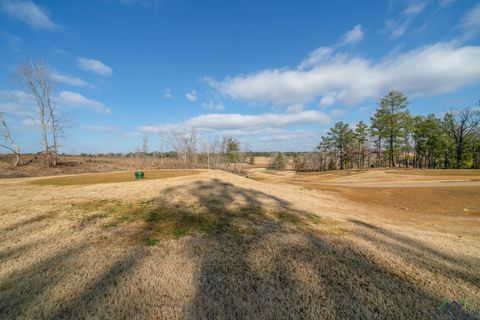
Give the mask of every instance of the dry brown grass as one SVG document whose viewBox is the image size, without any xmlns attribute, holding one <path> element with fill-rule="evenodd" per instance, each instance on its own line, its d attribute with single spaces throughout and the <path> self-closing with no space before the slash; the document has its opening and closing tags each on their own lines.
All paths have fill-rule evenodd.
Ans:
<svg viewBox="0 0 480 320">
<path fill-rule="evenodd" d="M 40 157 L 35 157 L 31 155 L 24 155 L 21 160 L 25 162 L 33 160 L 30 164 L 18 167 L 14 170 L 10 168 L 12 156 L 0 156 L 0 178 L 34 177 L 41 176 L 64 175 L 73 174 L 102 172 L 147 170 L 170 169 L 183 168 L 178 166 L 179 162 L 174 159 L 162 159 L 150 157 L 146 159 L 142 158 L 95 157 L 65 156 L 59 157 L 59 164 L 55 167 L 48 167 L 45 162 Z"/>
<path fill-rule="evenodd" d="M 43 319 L 91 318 L 98 319 L 210 319 L 215 318 L 274 319 L 293 318 L 316 319 L 355 318 L 456 319 L 474 315 L 480 307 L 480 255 L 479 236 L 465 235 L 461 238 L 449 231 L 439 232 L 434 228 L 412 226 L 399 219 L 393 224 L 369 217 L 370 208 L 330 192 L 301 190 L 296 186 L 261 183 L 223 172 L 206 171 L 197 175 L 132 183 L 53 186 L 39 186 L 17 181 L 0 181 L 0 201 L 3 207 L 0 216 L 0 318 Z M 444 299 L 468 301 L 471 310 L 457 310 L 455 314 L 436 309 Z M 456 217 L 449 217 L 452 231 L 459 222 Z"/>
<path fill-rule="evenodd" d="M 69 185 L 85 185 L 107 183 L 113 183 L 135 181 L 140 182 L 144 180 L 160 179 L 195 175 L 200 173 L 200 170 L 159 170 L 155 171 L 144 171 L 145 175 L 143 179 L 137 180 L 135 178 L 134 172 L 113 172 L 105 173 L 85 174 L 65 176 L 51 178 L 31 180 L 30 183 L 36 185 L 56 185 L 60 186 Z"/>
</svg>

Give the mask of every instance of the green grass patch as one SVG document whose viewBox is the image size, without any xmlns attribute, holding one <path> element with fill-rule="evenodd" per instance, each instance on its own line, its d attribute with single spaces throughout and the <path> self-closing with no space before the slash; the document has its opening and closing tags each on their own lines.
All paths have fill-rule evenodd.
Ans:
<svg viewBox="0 0 480 320">
<path fill-rule="evenodd" d="M 191 202 L 171 202 L 162 198 L 157 200 L 141 200 L 133 202 L 125 202 L 113 199 L 102 199 L 72 204 L 74 215 L 85 220 L 94 221 L 101 218 L 100 228 L 107 230 L 132 224 L 132 230 L 140 230 L 133 234 L 133 238 L 144 241 L 148 246 L 153 241 L 164 238 L 172 238 L 177 239 L 187 235 L 202 233 L 214 236 L 225 233 L 240 234 L 261 232 L 260 228 L 265 220 L 269 220 L 279 225 L 286 224 L 298 226 L 316 224 L 321 222 L 320 218 L 315 215 L 295 210 L 266 210 L 259 206 L 228 206 L 223 202 L 217 199 L 212 199 L 201 203 Z M 132 238 L 132 233 L 128 233 Z"/>
<path fill-rule="evenodd" d="M 160 241 L 161 240 L 157 239 L 147 237 L 143 239 L 144 243 L 148 246 L 153 246 L 157 245 Z"/>
</svg>

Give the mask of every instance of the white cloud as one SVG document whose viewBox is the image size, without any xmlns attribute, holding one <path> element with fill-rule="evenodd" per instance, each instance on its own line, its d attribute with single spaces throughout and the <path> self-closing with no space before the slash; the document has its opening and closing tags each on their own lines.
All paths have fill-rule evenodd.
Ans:
<svg viewBox="0 0 480 320">
<path fill-rule="evenodd" d="M 340 117 L 345 114 L 345 110 L 344 109 L 340 109 L 336 108 L 331 110 L 329 111 L 331 112 L 329 112 L 332 117 L 336 118 Z"/>
<path fill-rule="evenodd" d="M 450 92 L 460 87 L 480 81 L 480 46 L 469 46 L 457 47 L 450 43 L 438 43 L 397 55 L 389 56 L 382 61 L 377 63 L 362 58 L 337 55 L 316 60 L 317 64 L 311 61 L 306 65 L 310 68 L 304 70 L 294 69 L 282 69 L 264 70 L 257 73 L 226 78 L 222 81 L 209 80 L 209 84 L 225 96 L 234 99 L 256 104 L 271 104 L 279 106 L 304 105 L 322 96 L 321 105 L 328 105 L 337 102 L 348 104 L 357 103 L 367 99 L 376 99 L 388 91 L 393 89 L 400 90 L 409 95 L 418 96 L 425 96 Z M 324 53 L 329 51 L 321 49 Z"/>
<path fill-rule="evenodd" d="M 69 91 L 62 91 L 59 95 L 57 101 L 60 105 L 70 107 L 85 107 L 90 109 L 98 113 L 109 114 L 111 113 L 111 110 L 102 103 L 93 99 L 89 99 L 82 95 L 78 93 Z"/>
<path fill-rule="evenodd" d="M 411 5 L 404 9 L 403 14 L 406 16 L 418 15 L 420 13 L 425 9 L 427 3 L 425 2 L 419 2 Z"/>
<path fill-rule="evenodd" d="M 302 140 L 315 137 L 315 135 L 313 132 L 302 130 L 294 131 L 290 131 L 278 130 L 280 131 L 270 133 L 266 135 L 262 135 L 259 140 L 263 142 L 286 141 L 290 142 L 293 141 L 298 140 Z"/>
<path fill-rule="evenodd" d="M 50 19 L 49 14 L 47 10 L 37 5 L 31 1 L 17 1 L 5 0 L 1 2 L 1 7 L 3 11 L 12 17 L 20 20 L 27 24 L 36 29 L 42 29 L 51 31 L 60 29 L 61 28 Z"/>
<path fill-rule="evenodd" d="M 364 33 L 360 24 L 358 24 L 351 30 L 350 30 L 343 35 L 343 39 L 342 43 L 345 44 L 351 44 L 356 43 L 362 40 L 364 35 Z"/>
<path fill-rule="evenodd" d="M 326 107 L 331 105 L 335 103 L 336 102 L 335 97 L 336 94 L 334 93 L 330 94 L 327 94 L 322 97 L 319 104 L 321 108 L 322 107 Z"/>
<path fill-rule="evenodd" d="M 440 0 L 439 3 L 441 7 L 445 7 L 450 5 L 456 1 L 457 0 Z"/>
<path fill-rule="evenodd" d="M 480 3 L 476 4 L 471 10 L 469 10 L 462 20 L 461 27 L 464 31 L 464 40 L 467 40 L 475 36 L 480 33 Z"/>
<path fill-rule="evenodd" d="M 207 101 L 208 102 L 203 102 L 202 105 L 205 108 L 211 110 L 223 110 L 224 108 L 224 107 L 223 103 L 219 102 Z"/>
<path fill-rule="evenodd" d="M 87 82 L 77 77 L 72 76 L 54 71 L 51 71 L 50 74 L 53 80 L 70 85 L 75 86 L 81 87 L 85 87 L 89 85 Z"/>
<path fill-rule="evenodd" d="M 300 69 L 304 69 L 317 65 L 323 61 L 326 61 L 330 59 L 332 55 L 333 51 L 333 49 L 328 47 L 319 47 L 310 53 L 308 57 L 304 60 L 301 63 L 298 67 Z"/>
<path fill-rule="evenodd" d="M 102 76 L 109 76 L 114 72 L 111 68 L 100 61 L 95 59 L 85 58 L 79 58 L 78 63 L 78 67 L 83 70 L 90 71 Z"/>
<path fill-rule="evenodd" d="M 163 96 L 168 99 L 174 98 L 173 97 L 173 95 L 171 90 L 169 89 L 165 89 L 163 93 Z"/>
<path fill-rule="evenodd" d="M 14 34 L 8 32 L 2 31 L 4 32 L 0 32 L 0 37 L 4 38 L 9 45 L 10 48 L 14 51 L 18 52 L 20 51 L 19 47 L 20 47 L 23 41 L 20 37 Z"/>
<path fill-rule="evenodd" d="M 35 102 L 31 96 L 27 93 L 23 91 L 17 90 L 11 91 L 0 91 L 0 112 L 19 115 L 32 117 L 35 113 Z"/>
<path fill-rule="evenodd" d="M 22 119 L 24 120 L 20 121 L 20 124 L 26 126 L 38 126 L 40 125 L 40 121 L 37 119 L 28 118 L 26 119 Z"/>
<path fill-rule="evenodd" d="M 197 94 L 195 90 L 188 92 L 185 94 L 186 99 L 190 101 L 190 102 L 194 102 L 196 101 L 198 97 L 197 98 Z"/>
<path fill-rule="evenodd" d="M 408 6 L 402 10 L 400 16 L 396 18 L 390 18 L 385 21 L 385 31 L 390 33 L 390 39 L 395 39 L 401 37 L 407 30 L 412 22 L 418 15 L 424 11 L 427 6 L 427 1 L 419 1 L 421 2 L 416 2 Z"/>
<path fill-rule="evenodd" d="M 106 132 L 115 132 L 119 131 L 119 128 L 116 126 L 95 125 L 94 125 L 80 125 L 81 128 L 93 131 Z"/>
<path fill-rule="evenodd" d="M 207 114 L 194 117 L 184 122 L 176 124 L 153 126 L 143 126 L 139 127 L 139 131 L 152 132 L 163 132 L 180 128 L 194 128 L 207 131 L 238 130 L 248 130 L 251 134 L 251 130 L 264 130 L 270 128 L 277 128 L 305 124 L 327 124 L 331 121 L 327 115 L 318 111 L 310 110 L 297 113 L 283 114 L 275 114 L 269 113 L 257 115 L 229 114 Z"/>
</svg>

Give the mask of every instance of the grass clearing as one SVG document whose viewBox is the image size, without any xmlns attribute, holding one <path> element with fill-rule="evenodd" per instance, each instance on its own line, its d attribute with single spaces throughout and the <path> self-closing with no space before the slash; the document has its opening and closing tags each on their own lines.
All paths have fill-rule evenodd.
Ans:
<svg viewBox="0 0 480 320">
<path fill-rule="evenodd" d="M 94 315 L 99 318 L 186 319 L 225 318 L 284 318 L 286 314 L 305 319 L 357 318 L 380 319 L 404 317 L 410 319 L 449 318 L 440 306 L 443 301 L 466 301 L 472 313 L 480 308 L 478 236 L 466 233 L 452 234 L 451 229 L 459 230 L 459 223 L 472 230 L 476 226 L 470 216 L 473 209 L 469 207 L 463 216 L 450 216 L 415 219 L 415 224 L 407 224 L 404 213 L 394 215 L 386 209 L 401 198 L 408 202 L 413 200 L 393 190 L 385 196 L 382 189 L 351 188 L 379 199 L 375 209 L 363 199 L 349 199 L 343 187 L 329 186 L 331 192 L 315 192 L 316 187 L 290 186 L 278 183 L 260 183 L 223 172 L 214 171 L 197 177 L 147 184 L 137 183 L 134 188 L 107 184 L 80 188 L 59 187 L 54 189 L 17 182 L 0 185 L 0 199 L 5 209 L 0 219 L 0 318 L 90 318 Z M 456 207 L 476 196 L 475 190 L 460 189 L 456 192 L 446 188 L 444 193 L 431 194 L 433 198 L 449 198 L 451 202 L 463 192 Z M 439 232 L 432 224 L 445 224 L 446 231 Z M 407 189 L 419 193 L 433 188 Z"/>
<path fill-rule="evenodd" d="M 33 180 L 28 183 L 38 185 L 53 185 L 57 186 L 80 185 L 87 185 L 107 183 L 111 183 L 128 182 L 128 181 L 140 183 L 144 180 L 149 180 L 171 178 L 196 175 L 202 172 L 201 170 L 154 170 L 150 171 L 145 171 L 145 177 L 140 180 L 136 180 L 133 172 L 116 172 L 104 173 L 86 174 L 66 176 Z"/>
</svg>

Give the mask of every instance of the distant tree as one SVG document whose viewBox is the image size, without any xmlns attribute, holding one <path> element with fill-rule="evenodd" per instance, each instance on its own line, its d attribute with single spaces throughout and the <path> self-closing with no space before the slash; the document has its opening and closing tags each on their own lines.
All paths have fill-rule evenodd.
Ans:
<svg viewBox="0 0 480 320">
<path fill-rule="evenodd" d="M 21 154 L 19 146 L 14 142 L 14 141 L 11 135 L 8 127 L 3 117 L 3 113 L 0 113 L 0 121 L 2 125 L 2 135 L 5 140 L 5 144 L 0 144 L 0 147 L 2 147 L 14 153 L 15 157 L 15 161 L 12 164 L 12 168 L 16 168 L 20 163 L 21 159 L 20 160 Z"/>
<path fill-rule="evenodd" d="M 171 137 L 172 135 L 171 143 L 175 152 L 180 158 L 183 163 L 183 167 L 190 167 L 194 166 L 195 159 L 197 150 L 197 143 L 196 132 L 194 128 L 184 131 L 172 131 Z"/>
<path fill-rule="evenodd" d="M 454 142 L 456 151 L 455 156 L 455 168 L 469 167 L 465 162 L 465 152 L 468 146 L 474 144 L 474 139 L 479 130 L 480 118 L 480 111 L 477 109 L 470 109 L 457 110 L 453 110 L 445 114 L 443 121 L 447 134 L 451 137 Z"/>
<path fill-rule="evenodd" d="M 146 132 L 144 132 L 142 138 L 142 142 L 141 149 L 140 151 L 146 156 L 148 154 L 149 150 L 149 144 L 148 133 Z"/>
<path fill-rule="evenodd" d="M 416 116 L 413 120 L 413 138 L 415 154 L 415 158 L 414 165 L 417 167 L 437 168 L 439 164 L 440 159 L 444 153 L 444 148 L 446 147 L 445 142 L 444 134 L 441 122 L 435 115 L 431 114 L 426 117 L 422 116 Z"/>
<path fill-rule="evenodd" d="M 379 101 L 379 107 L 371 119 L 371 126 L 380 139 L 382 139 L 385 143 L 388 156 L 388 162 L 390 167 L 396 167 L 396 158 L 398 155 L 404 134 L 403 130 L 405 123 L 405 119 L 410 116 L 406 110 L 408 103 L 407 97 L 398 91 L 391 91 Z"/>
<path fill-rule="evenodd" d="M 285 156 L 280 152 L 275 155 L 274 156 L 273 160 L 270 166 L 270 168 L 277 170 L 281 170 L 285 169 L 287 163 L 286 160 Z"/>
<path fill-rule="evenodd" d="M 235 164 L 239 162 L 240 158 L 240 142 L 236 139 L 231 137 L 227 137 L 226 142 L 226 151 L 228 162 L 231 163 Z"/>
<path fill-rule="evenodd" d="M 358 124 L 357 122 L 354 133 L 355 142 L 357 150 L 357 167 L 362 168 L 365 166 L 365 162 L 366 154 L 368 147 L 366 147 L 366 144 L 368 140 L 368 125 L 366 124 L 362 121 L 361 120 Z"/>
<path fill-rule="evenodd" d="M 409 167 L 409 163 L 411 147 L 410 140 L 411 140 L 411 136 L 413 132 L 413 125 L 414 127 L 413 119 L 408 111 L 406 111 L 403 118 L 401 119 L 402 123 L 401 122 L 402 132 L 402 144 L 401 148 L 403 152 L 404 164 L 404 165 L 407 169 Z"/>
<path fill-rule="evenodd" d="M 350 155 L 349 151 L 350 151 L 353 144 L 354 138 L 354 133 L 350 128 L 348 124 L 341 122 L 337 122 L 334 126 L 328 133 L 327 131 L 327 137 L 322 139 L 322 144 L 327 147 L 333 147 L 338 155 L 340 164 L 340 169 L 345 169 L 348 162 L 351 160 L 349 156 Z"/>
</svg>

